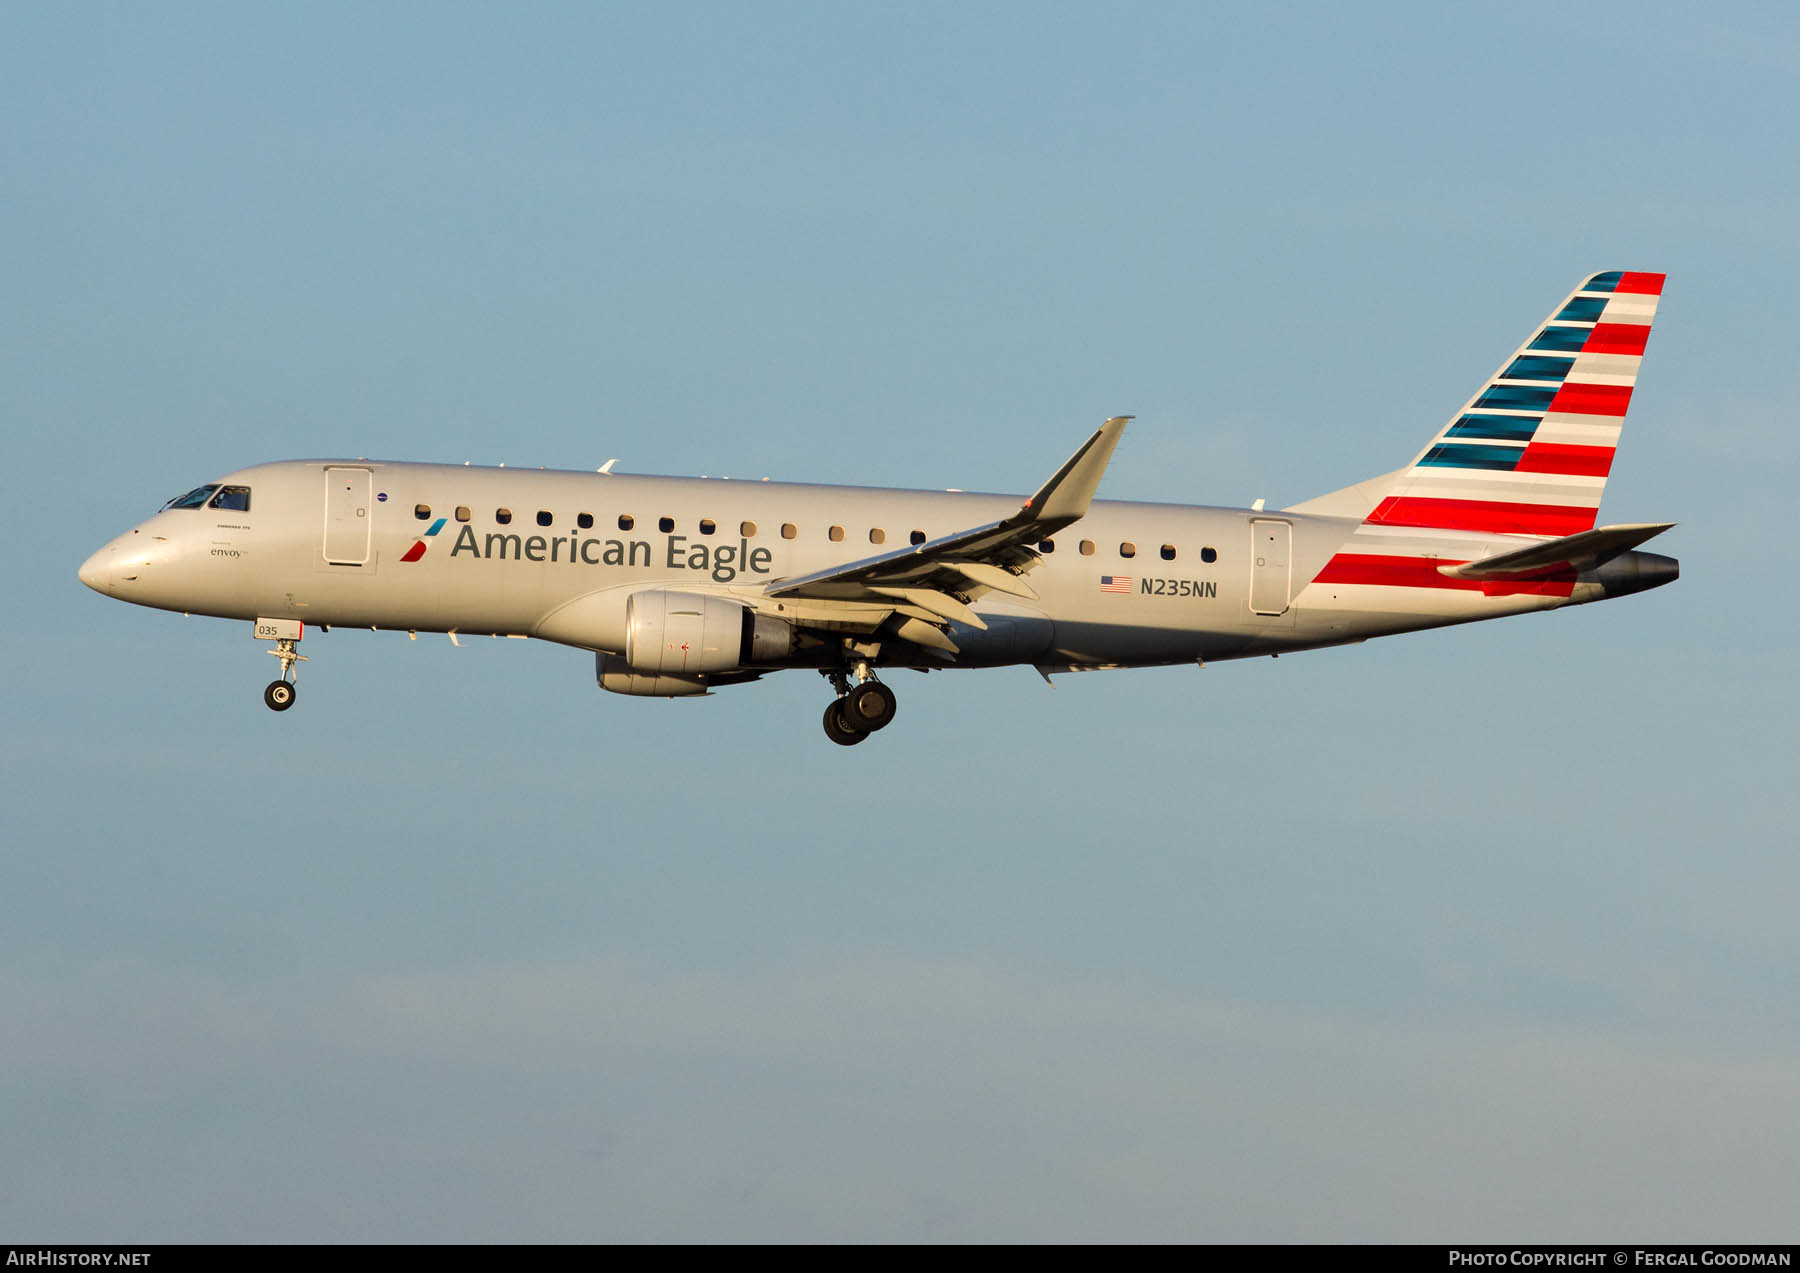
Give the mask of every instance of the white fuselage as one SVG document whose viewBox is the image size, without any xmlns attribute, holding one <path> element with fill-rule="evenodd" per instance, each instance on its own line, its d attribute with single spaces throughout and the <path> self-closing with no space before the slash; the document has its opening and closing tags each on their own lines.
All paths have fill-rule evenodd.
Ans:
<svg viewBox="0 0 1800 1273">
<path fill-rule="evenodd" d="M 824 610 L 764 597 L 765 586 L 1006 517 L 1020 505 L 1010 496 L 389 462 L 321 460 L 261 464 L 218 479 L 219 485 L 247 489 L 247 508 L 168 508 L 107 544 L 81 568 L 84 582 L 118 599 L 170 610 L 239 619 L 292 619 L 315 625 L 533 636 L 598 652 L 624 652 L 627 597 L 649 588 L 726 596 L 799 626 L 831 632 L 837 620 Z M 1052 537 L 1027 577 L 1036 600 L 989 590 L 972 602 L 988 627 L 956 626 L 957 655 L 944 659 L 891 655 L 884 661 L 960 667 L 1018 663 L 1069 669 L 1216 660 L 1344 643 L 1377 635 L 1579 603 L 1626 590 L 1587 575 L 1560 588 L 1519 590 L 1314 582 L 1328 563 L 1369 535 L 1396 537 L 1346 517 L 1096 500 L 1081 519 Z M 1519 537 L 1435 530 L 1402 532 L 1420 561 L 1475 559 L 1519 545 Z M 803 652 L 782 665 L 817 663 Z"/>
</svg>

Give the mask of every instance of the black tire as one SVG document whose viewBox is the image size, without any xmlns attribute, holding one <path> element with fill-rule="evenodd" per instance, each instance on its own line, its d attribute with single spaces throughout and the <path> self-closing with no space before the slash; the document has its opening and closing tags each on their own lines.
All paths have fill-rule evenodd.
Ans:
<svg viewBox="0 0 1800 1273">
<path fill-rule="evenodd" d="M 843 746 L 853 746 L 865 740 L 867 734 L 852 727 L 848 722 L 844 707 L 844 700 L 838 699 L 828 704 L 823 720 L 825 733 L 833 742 Z"/>
<path fill-rule="evenodd" d="M 274 711 L 284 711 L 293 705 L 296 695 L 296 688 L 290 683 L 284 680 L 276 680 L 267 686 L 264 693 L 264 699 L 267 706 Z"/>
<path fill-rule="evenodd" d="M 896 695 L 885 684 L 871 680 L 855 686 L 842 700 L 846 722 L 853 728 L 869 733 L 882 729 L 893 720 L 897 709 Z"/>
</svg>

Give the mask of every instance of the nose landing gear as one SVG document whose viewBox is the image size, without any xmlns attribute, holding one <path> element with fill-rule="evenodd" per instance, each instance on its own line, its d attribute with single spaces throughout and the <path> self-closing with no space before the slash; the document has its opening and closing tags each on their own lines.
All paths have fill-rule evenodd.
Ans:
<svg viewBox="0 0 1800 1273">
<path fill-rule="evenodd" d="M 852 686 L 849 673 L 843 668 L 827 669 L 822 672 L 833 684 L 838 696 L 827 706 L 823 723 L 826 736 L 839 745 L 852 746 L 891 723 L 897 711 L 897 700 L 892 690 L 874 678 L 873 670 L 867 661 L 859 661 L 854 672 L 858 682 Z"/>
<path fill-rule="evenodd" d="M 281 679 L 271 682 L 265 689 L 263 697 L 267 706 L 274 711 L 284 711 L 293 705 L 297 694 L 295 682 L 297 675 L 293 665 L 300 661 L 307 661 L 307 656 L 297 654 L 294 639 L 283 638 L 278 641 L 276 648 L 267 652 L 281 661 L 282 671 Z"/>
</svg>

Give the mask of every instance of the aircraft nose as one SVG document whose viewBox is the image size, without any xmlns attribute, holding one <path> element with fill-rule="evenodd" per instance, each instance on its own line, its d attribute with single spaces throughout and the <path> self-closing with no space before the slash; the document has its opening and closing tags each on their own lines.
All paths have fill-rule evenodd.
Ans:
<svg viewBox="0 0 1800 1273">
<path fill-rule="evenodd" d="M 83 584 L 96 591 L 106 594 L 110 593 L 111 583 L 112 563 L 117 551 L 111 544 L 95 552 L 83 563 L 78 572 L 78 577 Z"/>
</svg>

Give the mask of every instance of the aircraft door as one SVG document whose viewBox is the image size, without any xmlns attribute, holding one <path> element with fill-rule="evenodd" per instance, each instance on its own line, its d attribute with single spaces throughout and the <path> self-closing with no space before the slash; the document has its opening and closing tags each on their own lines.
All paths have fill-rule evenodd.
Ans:
<svg viewBox="0 0 1800 1273">
<path fill-rule="evenodd" d="M 326 492 L 323 550 L 325 561 L 333 565 L 361 565 L 368 562 L 371 538 L 372 471 L 360 468 L 329 467 L 325 470 Z"/>
<path fill-rule="evenodd" d="M 1252 564 L 1250 594 L 1250 608 L 1254 614 L 1269 616 L 1280 615 L 1288 609 L 1290 596 L 1291 523 L 1273 520 L 1253 519 L 1250 524 L 1252 535 Z"/>
</svg>

